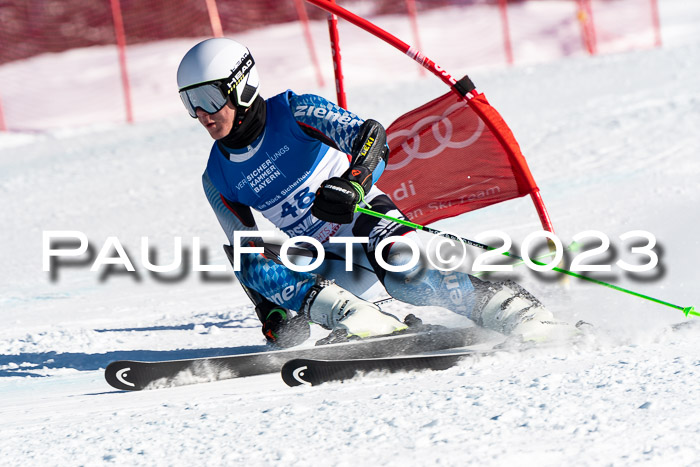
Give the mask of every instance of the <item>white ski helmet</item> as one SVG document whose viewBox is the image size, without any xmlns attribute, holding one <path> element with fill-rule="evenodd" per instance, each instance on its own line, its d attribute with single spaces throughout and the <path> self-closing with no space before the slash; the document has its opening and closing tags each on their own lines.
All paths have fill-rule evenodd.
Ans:
<svg viewBox="0 0 700 467">
<path fill-rule="evenodd" d="M 177 82 L 181 97 L 191 116 L 196 117 L 195 108 L 200 107 L 209 113 L 213 113 L 221 109 L 229 96 L 235 107 L 248 108 L 259 94 L 259 78 L 252 55 L 245 46 L 231 39 L 225 38 L 213 38 L 202 41 L 190 49 L 181 60 L 177 73 Z M 216 96 L 212 94 L 212 89 L 221 91 L 222 96 Z M 193 91 L 201 87 L 201 92 Z M 202 86 L 208 84 L 214 86 Z"/>
</svg>

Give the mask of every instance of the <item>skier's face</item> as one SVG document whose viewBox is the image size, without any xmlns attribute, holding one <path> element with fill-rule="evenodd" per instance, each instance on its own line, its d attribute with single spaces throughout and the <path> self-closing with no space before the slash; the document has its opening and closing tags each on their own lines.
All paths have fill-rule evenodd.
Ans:
<svg viewBox="0 0 700 467">
<path fill-rule="evenodd" d="M 210 114 L 198 107 L 196 110 L 196 114 L 199 122 L 206 128 L 212 138 L 216 140 L 220 139 L 228 135 L 232 128 L 236 114 L 236 110 L 230 100 L 216 113 Z"/>
</svg>

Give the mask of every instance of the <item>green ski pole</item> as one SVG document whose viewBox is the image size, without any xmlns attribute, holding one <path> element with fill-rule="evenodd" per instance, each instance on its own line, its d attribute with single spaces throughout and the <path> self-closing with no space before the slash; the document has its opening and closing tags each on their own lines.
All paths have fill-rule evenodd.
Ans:
<svg viewBox="0 0 700 467">
<path fill-rule="evenodd" d="M 364 208 L 356 206 L 356 211 L 365 214 L 391 221 L 423 231 L 461 242 L 474 247 L 486 250 L 493 250 L 496 248 L 465 238 L 405 220 L 396 218 Z M 680 306 L 639 293 L 611 284 L 558 267 L 553 267 L 552 270 L 574 277 L 594 283 L 631 295 L 676 309 L 682 311 L 687 318 L 689 315 L 700 316 L 693 306 L 687 307 Z M 523 257 L 507 252 L 503 252 L 502 254 L 509 257 L 524 261 Z M 531 259 L 533 263 L 544 267 L 547 264 Z"/>
</svg>

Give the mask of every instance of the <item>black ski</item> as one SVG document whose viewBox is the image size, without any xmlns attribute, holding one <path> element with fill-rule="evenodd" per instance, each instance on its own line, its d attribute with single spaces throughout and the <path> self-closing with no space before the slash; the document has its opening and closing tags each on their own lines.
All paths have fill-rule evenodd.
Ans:
<svg viewBox="0 0 700 467">
<path fill-rule="evenodd" d="M 300 358 L 291 360 L 282 365 L 281 376 L 285 383 L 290 386 L 298 386 L 303 384 L 316 385 L 332 381 L 341 381 L 353 378 L 359 375 L 375 371 L 383 371 L 392 373 L 399 372 L 422 370 L 443 370 L 454 366 L 463 358 L 476 355 L 482 355 L 494 352 L 494 350 L 466 350 L 447 354 L 361 359 L 329 360 L 311 359 Z"/>
<path fill-rule="evenodd" d="M 462 359 L 488 355 L 498 352 L 520 352 L 533 349 L 559 348 L 568 342 L 564 340 L 543 343 L 525 342 L 516 337 L 499 344 L 494 347 L 481 349 L 470 348 L 434 349 L 432 354 L 426 354 L 429 350 L 410 355 L 346 359 L 316 358 L 295 358 L 285 363 L 281 370 L 282 379 L 288 386 L 311 385 L 316 385 L 332 381 L 344 381 L 369 372 L 379 371 L 392 373 L 425 370 L 443 370 L 454 366 Z M 482 343 L 487 340 L 482 339 Z"/>
<path fill-rule="evenodd" d="M 264 374 L 280 371 L 283 365 L 290 360 L 303 358 L 322 359 L 361 359 L 385 357 L 395 355 L 407 355 L 467 346 L 487 339 L 488 333 L 477 327 L 454 329 L 436 327 L 428 331 L 387 336 L 299 349 L 298 348 L 236 355 L 156 362 L 116 361 L 109 364 L 105 371 L 105 378 L 110 385 L 121 390 L 140 390 L 146 388 L 168 387 Z"/>
</svg>

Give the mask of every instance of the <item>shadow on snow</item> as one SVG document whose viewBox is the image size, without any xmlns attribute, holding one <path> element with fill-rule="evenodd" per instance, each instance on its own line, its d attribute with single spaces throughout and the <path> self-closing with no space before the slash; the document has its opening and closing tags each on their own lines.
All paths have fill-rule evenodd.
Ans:
<svg viewBox="0 0 700 467">
<path fill-rule="evenodd" d="M 69 368 L 84 371 L 91 371 L 105 368 L 110 362 L 118 360 L 130 360 L 153 361 L 211 357 L 259 352 L 271 349 L 265 345 L 250 345 L 248 346 L 217 348 L 165 350 L 161 351 L 151 350 L 127 350 L 93 354 L 72 352 L 66 353 L 49 352 L 27 353 L 22 353 L 14 355 L 0 355 L 0 366 L 31 364 L 31 366 L 20 366 L 16 368 L 0 369 L 0 377 L 18 376 L 27 377 L 37 377 L 48 376 L 36 372 L 37 369 L 54 369 Z"/>
<path fill-rule="evenodd" d="M 244 318 L 242 319 L 231 319 L 226 321 L 218 322 L 191 323 L 176 325 L 147 326 L 143 327 L 121 328 L 95 329 L 95 332 L 103 333 L 114 332 L 127 332 L 136 331 L 140 332 L 153 331 L 161 331 L 194 330 L 196 326 L 201 326 L 207 329 L 207 330 L 212 327 L 225 328 L 246 329 L 260 327 L 260 322 L 256 319 Z M 251 321 L 252 325 L 245 325 L 244 321 Z"/>
</svg>

